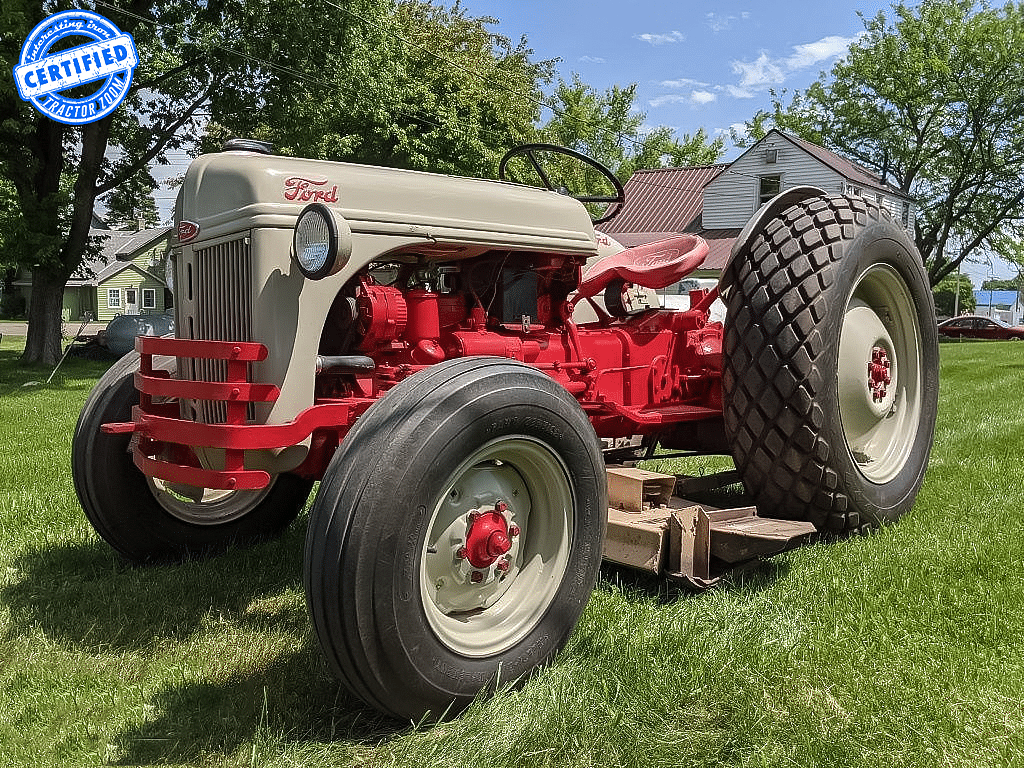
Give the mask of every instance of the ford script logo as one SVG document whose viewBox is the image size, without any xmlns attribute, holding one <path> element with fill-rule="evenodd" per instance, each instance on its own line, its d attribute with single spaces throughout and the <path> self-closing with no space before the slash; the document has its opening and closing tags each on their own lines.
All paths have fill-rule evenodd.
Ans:
<svg viewBox="0 0 1024 768">
<path fill-rule="evenodd" d="M 187 220 L 183 220 L 178 224 L 177 231 L 177 237 L 179 242 L 186 242 L 195 238 L 198 234 L 200 229 L 198 224 Z"/>
<path fill-rule="evenodd" d="M 338 202 L 338 192 L 336 184 L 327 189 L 328 179 L 324 177 L 309 177 L 293 176 L 284 179 L 284 198 L 291 201 L 334 203 Z"/>
</svg>

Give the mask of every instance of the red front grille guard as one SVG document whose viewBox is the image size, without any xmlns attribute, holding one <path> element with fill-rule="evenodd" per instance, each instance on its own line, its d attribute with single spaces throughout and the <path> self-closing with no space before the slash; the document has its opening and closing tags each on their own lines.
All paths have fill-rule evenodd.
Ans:
<svg viewBox="0 0 1024 768">
<path fill-rule="evenodd" d="M 246 470 L 244 463 L 244 450 L 284 448 L 301 443 L 319 427 L 347 429 L 372 400 L 355 398 L 317 404 L 303 411 L 291 423 L 263 425 L 247 423 L 248 403 L 275 402 L 281 393 L 276 385 L 248 382 L 248 363 L 265 360 L 269 350 L 261 343 L 200 340 L 139 336 L 134 345 L 141 356 L 140 369 L 135 375 L 135 385 L 140 394 L 140 403 L 132 409 L 132 422 L 103 424 L 101 430 L 108 434 L 134 433 L 131 446 L 134 462 L 144 474 L 167 481 L 205 488 L 227 490 L 264 488 L 271 482 L 270 474 L 262 470 Z M 224 383 L 170 378 L 167 372 L 154 369 L 153 355 L 226 361 L 227 374 Z M 154 397 L 222 401 L 226 403 L 227 416 L 225 424 L 204 424 L 180 418 L 178 402 L 154 403 Z M 224 470 L 208 469 L 200 466 L 192 448 L 224 449 Z M 176 457 L 177 461 L 167 460 L 168 455 Z"/>
</svg>

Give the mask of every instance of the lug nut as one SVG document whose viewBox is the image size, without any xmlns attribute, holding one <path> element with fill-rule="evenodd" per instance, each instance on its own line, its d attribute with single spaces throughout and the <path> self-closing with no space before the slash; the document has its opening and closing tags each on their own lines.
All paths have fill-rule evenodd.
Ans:
<svg viewBox="0 0 1024 768">
<path fill-rule="evenodd" d="M 467 559 L 468 555 L 468 551 L 466 547 L 463 546 L 458 549 L 455 554 L 458 559 L 463 560 Z"/>
<path fill-rule="evenodd" d="M 484 578 L 484 574 L 480 571 L 473 571 L 470 578 L 472 583 L 478 584 L 482 582 Z"/>
<path fill-rule="evenodd" d="M 495 510 L 500 513 L 505 511 L 509 508 L 507 503 L 503 501 L 498 501 L 495 506 Z"/>
<path fill-rule="evenodd" d="M 509 537 L 514 538 L 520 535 L 520 528 L 516 525 L 510 526 L 508 531 Z"/>
<path fill-rule="evenodd" d="M 508 558 L 503 558 L 496 563 L 496 570 L 501 573 L 506 573 L 510 568 L 511 564 Z"/>
</svg>

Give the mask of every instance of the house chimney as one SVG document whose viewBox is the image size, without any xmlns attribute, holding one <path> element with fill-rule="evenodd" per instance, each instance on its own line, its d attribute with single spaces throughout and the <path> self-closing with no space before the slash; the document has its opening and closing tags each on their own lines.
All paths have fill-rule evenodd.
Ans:
<svg viewBox="0 0 1024 768">
<path fill-rule="evenodd" d="M 142 231 L 145 227 L 145 223 L 143 217 L 136 218 L 136 231 Z"/>
</svg>

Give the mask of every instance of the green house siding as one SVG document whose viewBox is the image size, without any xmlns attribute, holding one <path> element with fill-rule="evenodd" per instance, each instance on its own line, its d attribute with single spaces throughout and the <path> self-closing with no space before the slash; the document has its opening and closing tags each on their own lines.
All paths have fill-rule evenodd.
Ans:
<svg viewBox="0 0 1024 768">
<path fill-rule="evenodd" d="M 98 304 L 97 320 L 101 322 L 109 321 L 119 314 L 160 314 L 165 311 L 163 283 L 148 273 L 138 268 L 134 265 L 102 282 L 96 289 Z M 135 305 L 130 307 L 127 300 L 132 297 L 134 291 Z"/>
<path fill-rule="evenodd" d="M 133 311 L 142 314 L 161 314 L 167 311 L 172 300 L 162 279 L 164 271 L 164 260 L 170 235 L 170 227 L 161 232 L 156 229 L 141 234 L 145 249 L 136 253 L 129 249 L 133 238 L 138 239 L 139 234 L 119 231 L 107 231 L 101 234 L 118 236 L 104 247 L 103 257 L 89 264 L 80 274 L 69 280 L 63 295 L 61 317 L 65 323 L 81 322 L 87 317 L 94 321 L 106 323 L 117 315 L 132 311 L 127 305 L 130 290 L 134 290 L 136 302 Z M 23 270 L 13 285 L 21 292 L 27 308 L 31 300 L 31 272 Z M 131 261 L 123 261 L 129 252 L 135 254 Z"/>
</svg>

